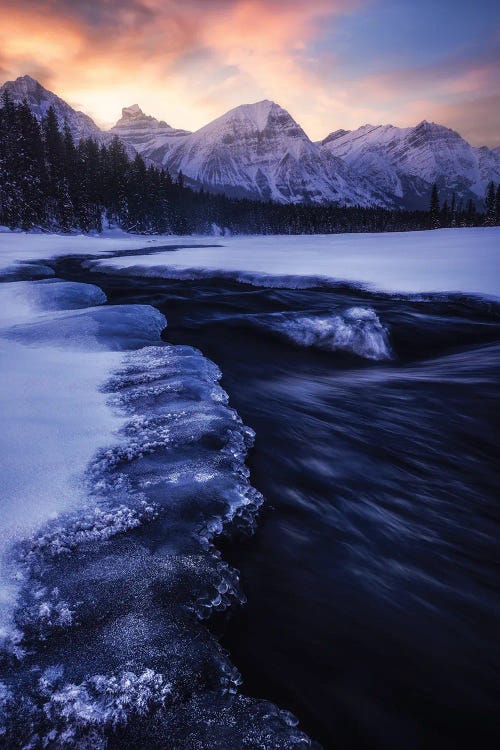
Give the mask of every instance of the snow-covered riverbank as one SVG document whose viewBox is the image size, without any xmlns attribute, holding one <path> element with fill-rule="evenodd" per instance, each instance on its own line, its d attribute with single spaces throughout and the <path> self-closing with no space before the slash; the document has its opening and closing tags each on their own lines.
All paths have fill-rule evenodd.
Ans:
<svg viewBox="0 0 500 750">
<path fill-rule="evenodd" d="M 177 747 L 236 747 L 251 737 L 255 747 L 286 748 L 310 744 L 289 715 L 268 703 L 238 696 L 239 674 L 202 621 L 244 600 L 236 572 L 223 563 L 211 540 L 232 528 L 252 529 L 262 498 L 250 485 L 244 459 L 254 437 L 227 403 L 217 367 L 192 348 L 162 344 L 160 336 L 166 318 L 150 305 L 110 306 L 99 287 L 52 278 L 0 282 L 0 344 L 2 485 L 0 551 L 0 736 L 11 747 L 104 747 L 131 745 L 144 736 Z M 14 235 L 0 236 L 7 278 L 51 273 L 39 260 L 65 254 L 98 254 L 117 249 L 115 240 Z M 119 241 L 121 251 L 146 242 L 142 240 Z M 217 717 L 218 730 L 205 740 L 206 729 Z"/>
<path fill-rule="evenodd" d="M 318 283 L 346 281 L 389 292 L 416 293 L 438 291 L 500 297 L 500 227 L 485 228 L 461 228 L 418 232 L 363 234 L 217 237 L 184 237 L 165 236 L 153 237 L 115 233 L 100 237 L 14 233 L 0 233 L 0 270 L 12 272 L 16 267 L 26 274 L 37 272 L 36 264 L 42 260 L 66 255 L 117 256 L 96 261 L 95 268 L 101 271 L 108 269 L 113 273 L 132 274 L 137 270 L 144 276 L 172 278 L 190 278 L 226 275 L 246 283 L 297 288 Z M 141 248 L 147 249 L 147 254 L 134 253 Z M 37 271 L 43 276 L 48 270 L 42 268 Z"/>
<path fill-rule="evenodd" d="M 142 257 L 133 256 L 97 261 L 93 266 L 96 270 L 124 274 L 183 279 L 223 276 L 243 282 L 263 286 L 278 286 L 297 288 L 345 281 L 384 291 L 405 293 L 456 292 L 500 297 L 500 227 L 487 228 L 447 229 L 434 231 L 376 234 L 352 234 L 221 238 L 214 247 L 187 247 L 175 252 L 157 253 Z"/>
<path fill-rule="evenodd" d="M 498 296 L 498 228 L 402 234 L 313 237 L 201 238 L 73 237 L 0 233 L 0 362 L 2 422 L 2 509 L 0 601 L 3 651 L 0 663 L 0 730 L 13 747 L 121 747 L 148 740 L 183 750 L 249 746 L 269 750 L 311 745 L 291 715 L 266 702 L 246 698 L 239 693 L 240 675 L 203 621 L 244 601 L 237 572 L 223 562 L 211 543 L 220 533 L 253 528 L 262 497 L 250 484 L 244 458 L 253 439 L 218 384 L 220 370 L 194 348 L 164 344 L 160 337 L 167 319 L 150 304 L 110 305 L 97 285 L 57 280 L 49 263 L 60 256 L 83 256 L 90 269 L 108 274 L 182 278 L 223 276 L 269 287 L 329 286 L 343 280 L 385 289 L 423 293 L 433 291 Z M 391 336 L 383 318 L 360 302 L 346 308 L 275 312 L 248 316 L 246 324 L 299 347 L 389 363 L 393 358 Z"/>
</svg>

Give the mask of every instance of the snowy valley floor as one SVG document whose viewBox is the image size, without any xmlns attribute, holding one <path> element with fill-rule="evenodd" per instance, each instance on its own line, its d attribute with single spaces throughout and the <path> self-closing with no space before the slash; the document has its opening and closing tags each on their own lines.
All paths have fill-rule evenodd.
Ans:
<svg viewBox="0 0 500 750">
<path fill-rule="evenodd" d="M 484 521 L 492 485 L 487 411 L 497 398 L 492 378 L 498 364 L 498 301 L 500 297 L 500 230 L 496 228 L 379 235 L 229 238 L 73 237 L 0 232 L 0 363 L 2 424 L 2 527 L 0 531 L 0 742 L 9 747 L 171 747 L 177 750 L 314 747 L 291 714 L 265 701 L 244 696 L 231 654 L 236 651 L 244 676 L 259 659 L 288 668 L 264 634 L 253 645 L 249 634 L 244 655 L 231 635 L 229 655 L 206 626 L 246 601 L 237 570 L 227 564 L 213 545 L 218 536 L 243 537 L 254 531 L 263 497 L 250 482 L 245 460 L 255 436 L 228 402 L 218 367 L 203 355 L 210 353 L 231 386 L 231 402 L 267 440 L 295 458 L 291 464 L 254 465 L 260 487 L 279 509 L 280 492 L 297 516 L 309 508 L 282 555 L 284 569 L 311 569 L 305 590 L 321 577 L 331 585 L 309 603 L 316 619 L 330 621 L 323 596 L 335 603 L 337 622 L 342 622 L 342 597 L 350 603 L 353 630 L 360 626 L 352 612 L 369 608 L 381 643 L 394 645 L 394 631 L 377 620 L 381 601 L 401 630 L 412 632 L 411 619 L 429 636 L 433 606 L 437 654 L 448 632 L 449 654 L 472 636 L 463 619 L 453 617 L 462 605 L 472 623 L 482 614 L 484 649 L 470 648 L 480 670 L 499 609 L 488 593 L 491 547 L 498 521 Z M 309 627 L 286 599 L 290 578 L 279 589 L 286 620 L 274 612 L 276 589 L 269 593 L 266 617 L 275 619 L 289 654 L 304 658 L 293 634 Z M 251 693 L 308 714 L 304 704 L 279 687 L 279 676 L 255 671 Z M 465 649 L 455 661 L 433 654 L 443 673 L 456 674 L 461 664 L 471 690 L 478 676 Z M 329 630 L 313 629 L 303 638 L 317 644 L 327 663 L 331 637 L 348 653 L 347 632 L 335 639 L 333 621 Z M 490 709 L 478 688 L 472 698 L 457 688 L 454 696 L 459 712 L 467 698 L 486 725 Z M 73 258 L 88 283 L 54 277 L 61 257 Z M 384 747 L 415 732 L 402 707 Z M 350 682 L 342 699 L 325 689 L 329 702 L 359 700 L 374 713 L 374 692 L 358 695 Z M 383 747 L 383 736 L 356 745 L 337 717 L 339 747 Z M 252 589 L 252 563 L 264 578 L 274 562 L 264 554 L 259 564 L 244 558 L 238 560 Z M 335 549 L 349 550 L 349 578 L 338 561 L 320 557 L 335 537 Z M 300 551 L 316 523 L 318 570 Z M 333 747 L 332 727 L 317 720 L 311 708 L 307 729 L 319 728 L 324 746 Z M 416 634 L 399 644 L 402 660 L 422 646 Z M 380 602 L 354 594 L 360 578 L 380 594 Z M 265 612 L 249 607 L 254 632 L 266 622 Z M 361 469 L 371 480 L 365 487 L 347 474 Z M 366 657 L 368 682 L 382 665 Z M 291 670 L 284 681 L 307 680 L 307 675 Z M 474 567 L 463 560 L 464 549 L 475 550 Z M 332 488 L 346 492 L 330 509 Z M 451 514 L 450 486 L 460 499 Z M 439 737 L 419 729 L 420 740 Z M 314 492 L 303 487 L 314 473 Z M 484 675 L 485 686 L 495 686 L 492 675 Z M 478 536 L 462 536 L 476 524 Z M 461 472 L 470 441 L 467 472 Z M 266 414 L 254 411 L 261 398 Z"/>
</svg>

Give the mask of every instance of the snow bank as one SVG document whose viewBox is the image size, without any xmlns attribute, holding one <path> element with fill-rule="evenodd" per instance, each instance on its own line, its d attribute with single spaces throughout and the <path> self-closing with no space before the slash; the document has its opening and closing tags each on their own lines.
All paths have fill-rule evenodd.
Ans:
<svg viewBox="0 0 500 750">
<path fill-rule="evenodd" d="M 35 320 L 38 313 L 43 313 L 49 311 L 78 309 L 102 304 L 106 302 L 106 296 L 100 288 L 94 285 L 65 282 L 59 279 L 52 278 L 38 281 L 23 281 L 3 283 L 0 288 L 0 302 L 1 306 L 0 325 L 3 327 Z"/>
<path fill-rule="evenodd" d="M 157 340 L 166 320 L 158 311 L 144 305 L 137 308 L 99 307 L 107 298 L 97 286 L 52 280 L 24 282 L 6 282 L 0 285 L 0 411 L 2 415 L 2 429 L 0 433 L 0 452 L 2 456 L 2 522 L 0 532 L 0 640 L 9 638 L 12 628 L 9 620 L 17 589 L 8 560 L 13 543 L 31 534 L 44 523 L 68 510 L 83 506 L 88 499 L 83 479 L 88 464 L 101 446 L 121 443 L 120 429 L 125 421 L 108 404 L 101 388 L 121 362 L 124 338 L 128 349 L 138 342 L 143 345 Z"/>
<path fill-rule="evenodd" d="M 104 302 L 106 297 L 96 286 L 52 280 L 48 282 L 0 283 L 0 409 L 2 416 L 2 429 L 0 433 L 0 452 L 2 456 L 2 521 L 0 533 L 0 642 L 11 637 L 10 616 L 17 588 L 7 561 L 8 551 L 14 542 L 25 537 L 54 516 L 83 502 L 85 494 L 82 484 L 82 474 L 98 447 L 114 440 L 124 420 L 112 412 L 99 388 L 121 361 L 121 354 L 108 351 L 95 352 L 80 343 L 79 351 L 67 351 L 60 346 L 66 313 L 62 311 Z M 42 335 L 33 335 L 33 329 L 37 327 L 52 339 L 49 346 Z"/>
<path fill-rule="evenodd" d="M 220 533 L 250 533 L 263 498 L 251 485 L 244 459 L 254 436 L 228 404 L 228 397 L 218 383 L 222 373 L 195 348 L 162 344 L 159 336 L 167 320 L 148 305 L 104 306 L 105 296 L 96 286 L 51 279 L 44 281 L 17 281 L 0 283 L 0 381 L 2 481 L 0 553 L 0 657 L 3 666 L 0 687 L 0 738 L 11 747 L 91 748 L 155 746 L 205 750 L 243 746 L 281 750 L 313 746 L 290 715 L 265 702 L 237 695 L 241 677 L 226 653 L 202 621 L 244 600 L 236 571 L 223 562 L 213 542 Z M 58 248 L 39 247 L 39 259 L 60 252 Z"/>
<path fill-rule="evenodd" d="M 401 233 L 250 237 L 220 238 L 220 247 L 195 247 L 147 256 L 118 257 L 94 262 L 91 266 L 96 270 L 114 273 L 170 278 L 193 278 L 217 276 L 227 276 L 241 282 L 258 285 L 300 288 L 326 283 L 345 281 L 390 292 L 416 293 L 439 292 L 456 292 L 500 297 L 500 227 L 490 228 L 446 229 L 434 231 Z"/>
<path fill-rule="evenodd" d="M 30 271 L 30 279 L 36 268 L 36 262 L 45 259 L 51 259 L 62 256 L 89 255 L 105 255 L 121 251 L 153 247 L 165 244 L 165 237 L 149 237 L 138 235 L 129 235 L 119 231 L 109 232 L 99 236 L 79 235 L 37 234 L 19 232 L 7 232 L 0 232 L 0 272 L 12 272 L 19 268 L 20 263 L 25 270 Z M 41 271 L 46 276 L 47 269 Z M 167 237 L 170 242 L 173 237 Z"/>
</svg>

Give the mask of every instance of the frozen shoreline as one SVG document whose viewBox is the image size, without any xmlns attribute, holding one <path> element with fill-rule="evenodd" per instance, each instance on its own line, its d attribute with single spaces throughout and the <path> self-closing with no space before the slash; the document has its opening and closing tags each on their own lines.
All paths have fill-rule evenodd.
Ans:
<svg viewBox="0 0 500 750">
<path fill-rule="evenodd" d="M 217 247 L 196 247 L 180 249 L 173 253 L 161 253 L 145 256 L 116 257 L 91 262 L 91 268 L 97 271 L 159 278 L 188 279 L 222 277 L 253 285 L 299 288 L 343 282 L 353 283 L 366 288 L 393 293 L 457 293 L 500 298 L 500 227 L 488 228 L 452 229 L 423 232 L 372 234 L 320 235 L 221 238 Z"/>
<path fill-rule="evenodd" d="M 291 715 L 271 704 L 239 694 L 240 675 L 202 621 L 244 601 L 236 572 L 223 562 L 212 541 L 219 535 L 237 529 L 252 531 L 263 498 L 250 484 L 245 458 L 254 436 L 228 404 L 227 395 L 218 384 L 220 370 L 197 350 L 160 342 L 166 318 L 151 305 L 105 305 L 106 297 L 97 286 L 52 278 L 36 281 L 5 281 L 0 284 L 0 374 L 2 381 L 3 526 L 0 555 L 7 562 L 0 575 L 0 735 L 14 747 L 114 747 L 146 742 L 212 749 L 214 737 L 206 738 L 207 726 L 220 725 L 219 748 L 247 744 L 272 750 L 290 750 L 298 744 L 313 747 Z M 83 243 L 63 238 L 49 251 L 46 238 L 33 237 L 19 254 L 10 247 L 6 278 L 12 277 L 14 259 L 36 262 L 55 255 L 86 254 Z M 91 250 L 103 254 L 102 242 L 94 242 Z"/>
<path fill-rule="evenodd" d="M 115 256 L 91 262 L 94 269 L 102 272 L 170 278 L 229 277 L 241 282 L 259 285 L 304 288 L 319 284 L 346 282 L 381 291 L 407 293 L 457 293 L 500 298 L 500 227 L 446 229 L 431 231 L 369 234 L 297 235 L 219 237 L 215 236 L 133 236 L 114 232 L 106 236 L 30 234 L 14 232 L 0 233 L 0 271 L 9 273 L 36 270 L 29 266 L 64 255 Z M 132 254 L 145 247 L 151 254 Z M 172 246 L 173 251 L 161 252 L 161 246 Z M 42 275 L 48 274 L 46 268 L 40 270 Z"/>
</svg>

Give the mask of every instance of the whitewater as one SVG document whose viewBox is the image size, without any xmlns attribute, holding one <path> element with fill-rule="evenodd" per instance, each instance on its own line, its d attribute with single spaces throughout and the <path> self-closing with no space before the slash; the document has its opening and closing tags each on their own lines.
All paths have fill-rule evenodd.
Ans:
<svg viewBox="0 0 500 750">
<path fill-rule="evenodd" d="M 499 616 L 492 563 L 500 522 L 495 507 L 495 407 L 498 403 L 499 290 L 498 229 L 465 229 L 420 233 L 318 237 L 211 238 L 69 237 L 0 232 L 0 364 L 2 415 L 2 526 L 0 536 L 0 742 L 7 747 L 117 747 L 238 748 L 346 747 L 455 746 L 459 736 L 489 741 L 494 735 L 492 696 L 496 690 L 494 634 Z"/>
</svg>

